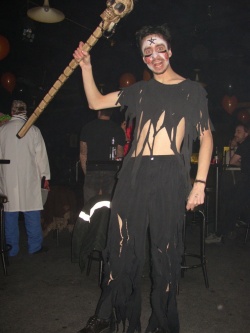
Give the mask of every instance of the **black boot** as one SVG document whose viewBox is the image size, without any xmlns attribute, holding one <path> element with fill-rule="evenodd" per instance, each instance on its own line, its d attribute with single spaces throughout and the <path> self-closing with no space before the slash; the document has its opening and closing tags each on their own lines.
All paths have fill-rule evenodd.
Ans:
<svg viewBox="0 0 250 333">
<path fill-rule="evenodd" d="M 79 333 L 108 333 L 112 332 L 112 329 L 110 327 L 110 320 L 106 320 L 98 318 L 95 314 L 94 316 L 90 317 L 85 327 L 78 332 Z"/>
</svg>

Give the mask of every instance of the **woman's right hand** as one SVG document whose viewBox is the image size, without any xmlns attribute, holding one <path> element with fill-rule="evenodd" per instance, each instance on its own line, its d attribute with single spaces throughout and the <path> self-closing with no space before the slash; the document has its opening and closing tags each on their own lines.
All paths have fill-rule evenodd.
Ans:
<svg viewBox="0 0 250 333">
<path fill-rule="evenodd" d="M 79 44 L 78 48 L 74 51 L 73 55 L 74 59 L 78 62 L 81 68 L 85 68 L 91 66 L 91 61 L 90 57 L 89 52 L 85 51 L 84 50 L 83 48 L 85 44 L 83 42 L 79 42 Z"/>
</svg>

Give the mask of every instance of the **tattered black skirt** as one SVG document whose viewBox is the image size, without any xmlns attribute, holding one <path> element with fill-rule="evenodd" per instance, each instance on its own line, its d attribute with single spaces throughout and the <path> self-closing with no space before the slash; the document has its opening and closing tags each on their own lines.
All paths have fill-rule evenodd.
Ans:
<svg viewBox="0 0 250 333">
<path fill-rule="evenodd" d="M 141 297 L 140 287 L 145 255 L 145 246 L 147 230 L 149 228 L 150 234 L 152 277 L 153 283 L 151 296 L 152 314 L 149 323 L 149 331 L 153 330 L 159 327 L 167 329 L 172 328 L 170 332 L 178 332 L 178 316 L 175 298 L 176 285 L 180 275 L 181 256 L 183 252 L 182 232 L 185 209 L 186 180 L 184 167 L 177 156 L 168 156 L 142 157 L 134 185 L 131 184 L 131 175 L 135 158 L 131 158 L 122 172 L 117 185 L 112 202 L 107 245 L 104 252 L 105 272 L 102 287 L 103 291 L 97 309 L 97 313 L 100 318 L 108 319 L 115 308 L 117 321 L 128 322 L 127 332 L 140 331 Z"/>
</svg>

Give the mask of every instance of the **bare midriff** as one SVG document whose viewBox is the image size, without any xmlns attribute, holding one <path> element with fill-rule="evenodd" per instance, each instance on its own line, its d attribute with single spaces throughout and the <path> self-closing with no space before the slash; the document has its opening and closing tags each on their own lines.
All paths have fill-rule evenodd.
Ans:
<svg viewBox="0 0 250 333">
<path fill-rule="evenodd" d="M 184 136 L 185 126 L 185 120 L 186 119 L 182 118 L 179 123 L 176 130 L 176 136 L 174 139 L 174 133 L 172 128 L 171 135 L 171 139 L 169 136 L 167 131 L 165 127 L 162 127 L 162 123 L 163 121 L 160 116 L 156 128 L 152 125 L 150 120 L 146 122 L 141 130 L 139 126 L 138 132 L 140 137 L 135 138 L 137 141 L 137 146 L 135 151 L 133 152 L 132 157 L 138 156 L 138 155 L 142 154 L 142 156 L 171 155 L 175 154 L 171 147 L 171 143 L 175 138 L 175 143 L 178 154 L 179 153 Z M 145 145 L 145 140 L 147 141 Z"/>
</svg>

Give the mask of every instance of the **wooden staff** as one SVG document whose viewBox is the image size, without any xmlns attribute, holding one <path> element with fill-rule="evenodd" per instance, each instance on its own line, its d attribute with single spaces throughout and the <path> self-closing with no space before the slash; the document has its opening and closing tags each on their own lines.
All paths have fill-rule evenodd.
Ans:
<svg viewBox="0 0 250 333">
<path fill-rule="evenodd" d="M 22 127 L 17 134 L 17 138 L 22 138 L 27 132 L 44 110 L 46 107 L 54 97 L 58 91 L 66 81 L 73 72 L 78 65 L 79 65 L 80 59 L 78 63 L 74 58 L 65 69 L 63 73 L 59 77 L 52 87 L 48 92 L 40 103 Z M 111 30 L 117 24 L 121 17 L 122 17 L 129 13 L 133 8 L 133 1 L 127 1 L 130 3 L 129 8 L 125 15 L 118 16 L 116 15 L 110 15 L 110 11 L 108 7 L 101 15 L 101 17 L 103 20 L 95 30 L 86 42 L 83 47 L 83 51 L 90 51 L 91 49 L 97 42 L 103 34 L 103 32 L 107 30 Z"/>
</svg>

